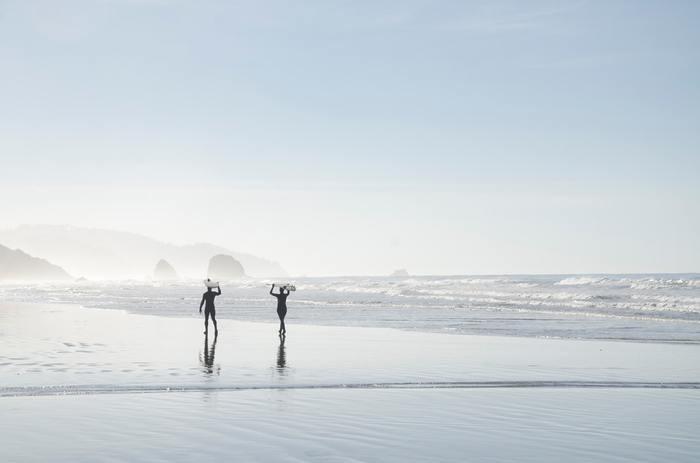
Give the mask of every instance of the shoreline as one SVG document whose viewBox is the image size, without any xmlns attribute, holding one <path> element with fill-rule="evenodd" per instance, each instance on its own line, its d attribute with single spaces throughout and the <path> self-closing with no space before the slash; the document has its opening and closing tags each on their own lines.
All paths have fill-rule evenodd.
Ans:
<svg viewBox="0 0 700 463">
<path fill-rule="evenodd" d="M 305 322 L 295 323 L 293 312 L 285 319 L 290 326 L 309 327 L 349 328 L 387 330 L 393 330 L 401 332 L 435 334 L 441 335 L 498 338 L 531 339 L 561 341 L 631 343 L 673 345 L 695 345 L 700 346 L 700 340 L 688 339 L 650 339 L 628 338 L 604 338 L 549 336 L 534 336 L 511 334 L 458 332 L 424 328 L 413 328 L 382 326 L 376 326 L 369 324 L 364 324 L 360 319 L 359 324 L 339 323 L 311 323 Z M 179 313 L 165 314 L 150 314 L 123 308 L 93 306 L 61 301 L 51 302 L 44 302 L 11 301 L 7 302 L 0 302 L 0 311 L 3 306 L 14 305 L 40 306 L 45 304 L 78 308 L 86 310 L 114 311 L 137 316 L 187 320 L 202 319 L 202 315 L 194 311 L 188 315 Z M 275 311 L 271 310 L 270 321 L 255 319 L 239 318 L 230 315 L 217 308 L 217 320 L 231 321 L 239 323 L 252 323 L 278 326 L 278 321 L 272 317 Z M 654 319 L 660 323 L 669 323 L 700 324 L 700 322 L 692 320 L 678 320 Z M 542 311 L 532 311 L 539 314 L 563 316 L 562 313 Z M 599 318 L 624 319 L 623 317 L 609 316 L 598 316 Z M 573 318 L 582 315 L 574 313 L 563 314 Z M 643 317 L 638 320 L 645 320 Z"/>
<path fill-rule="evenodd" d="M 391 330 L 409 333 L 421 333 L 454 336 L 463 336 L 491 338 L 533 339 L 559 341 L 631 343 L 636 344 L 650 344 L 693 345 L 700 346 L 700 340 L 655 339 L 619 338 L 595 338 L 551 336 L 528 336 L 524 335 L 488 333 L 478 334 L 463 332 L 433 330 L 426 328 L 408 328 L 384 326 L 377 326 L 360 324 L 326 323 L 295 323 L 293 314 L 287 316 L 286 321 L 290 326 L 328 328 L 353 328 L 375 330 Z M 97 307 L 67 302 L 0 302 L 0 311 L 3 305 L 17 305 L 40 306 L 45 304 L 78 308 L 86 310 L 103 310 L 121 312 L 126 314 L 139 316 L 186 320 L 199 319 L 203 320 L 202 315 L 195 313 L 187 315 L 177 313 L 169 314 L 151 314 L 134 311 L 127 308 L 105 307 Z M 270 321 L 262 320 L 254 320 L 233 317 L 226 314 L 222 317 L 219 309 L 217 309 L 217 320 L 232 321 L 238 323 L 254 323 L 263 325 L 278 326 L 279 322 L 271 316 Z M 658 319 L 658 323 L 683 323 L 694 324 L 699 322 L 692 320 L 666 320 Z M 625 318 L 613 316 L 599 316 L 603 318 Z M 542 311 L 536 313 L 551 314 L 551 312 Z M 271 314 L 275 315 L 271 309 Z"/>
</svg>

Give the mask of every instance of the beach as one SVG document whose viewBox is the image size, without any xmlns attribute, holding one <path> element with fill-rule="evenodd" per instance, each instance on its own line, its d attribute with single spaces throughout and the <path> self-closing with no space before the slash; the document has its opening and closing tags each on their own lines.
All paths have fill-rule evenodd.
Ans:
<svg viewBox="0 0 700 463">
<path fill-rule="evenodd" d="M 700 424 L 700 350 L 698 344 L 548 339 L 440 334 L 389 329 L 288 324 L 289 333 L 283 344 L 276 335 L 276 324 L 221 319 L 218 339 L 203 336 L 201 318 L 153 316 L 59 304 L 0 304 L 0 399 L 1 461 L 181 461 L 238 457 L 262 461 L 457 461 L 471 458 L 488 461 L 659 461 L 695 461 L 700 453 L 700 440 L 694 431 Z"/>
<path fill-rule="evenodd" d="M 700 1 L 348 1 L 0 0 L 0 100 L 6 109 L 0 117 L 0 463 L 164 462 L 525 463 L 700 463 L 700 91 Z"/>
</svg>

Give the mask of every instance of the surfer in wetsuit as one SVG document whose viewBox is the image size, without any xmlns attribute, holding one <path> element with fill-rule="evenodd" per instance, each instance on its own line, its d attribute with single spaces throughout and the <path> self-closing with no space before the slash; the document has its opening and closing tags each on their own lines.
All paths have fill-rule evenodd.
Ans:
<svg viewBox="0 0 700 463">
<path fill-rule="evenodd" d="M 280 287 L 278 295 L 273 292 L 275 285 L 273 283 L 269 294 L 277 298 L 277 313 L 280 320 L 280 328 L 278 332 L 280 336 L 286 336 L 286 329 L 284 321 L 287 311 L 286 300 L 291 291 L 285 287 Z"/>
<path fill-rule="evenodd" d="M 217 324 L 215 316 L 215 306 L 214 301 L 215 297 L 221 295 L 221 290 L 219 286 L 217 286 L 218 293 L 213 292 L 213 288 L 209 287 L 207 291 L 203 294 L 199 309 L 199 313 L 202 314 L 202 306 L 206 305 L 205 306 L 205 329 L 204 334 L 206 335 L 208 332 L 208 320 L 210 315 L 215 328 L 215 337 L 218 336 L 218 331 Z"/>
</svg>

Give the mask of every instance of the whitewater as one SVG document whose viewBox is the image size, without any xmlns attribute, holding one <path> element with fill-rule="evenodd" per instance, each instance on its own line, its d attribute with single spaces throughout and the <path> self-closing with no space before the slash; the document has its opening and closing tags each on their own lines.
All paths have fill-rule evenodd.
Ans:
<svg viewBox="0 0 700 463">
<path fill-rule="evenodd" d="M 700 274 L 645 274 L 641 275 L 537 275 L 382 277 L 308 277 L 292 279 L 298 289 L 288 300 L 289 309 L 288 324 L 297 324 L 384 327 L 431 332 L 551 338 L 624 340 L 662 342 L 700 343 Z M 182 317 L 196 317 L 203 286 L 201 280 L 173 282 L 118 281 L 84 281 L 56 284 L 0 284 L 0 296 L 4 302 L 42 302 L 77 304 L 90 308 L 122 309 L 133 313 Z M 221 319 L 276 322 L 275 300 L 268 295 L 267 279 L 245 279 L 222 283 L 223 296 L 217 299 L 217 316 Z"/>
</svg>

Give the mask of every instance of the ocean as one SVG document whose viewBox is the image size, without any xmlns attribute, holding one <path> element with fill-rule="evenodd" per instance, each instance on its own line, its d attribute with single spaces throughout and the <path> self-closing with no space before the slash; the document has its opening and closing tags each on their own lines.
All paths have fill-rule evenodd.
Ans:
<svg viewBox="0 0 700 463">
<path fill-rule="evenodd" d="M 445 333 L 534 337 L 545 338 L 625 340 L 659 342 L 700 343 L 700 274 L 645 274 L 639 275 L 527 275 L 487 276 L 347 277 L 308 277 L 291 279 L 298 289 L 288 299 L 287 325 L 300 324 L 378 327 Z M 182 317 L 197 317 L 199 301 L 204 288 L 201 281 L 163 282 L 126 281 L 82 281 L 60 284 L 0 284 L 0 296 L 4 302 L 44 302 L 77 304 L 90 308 L 122 309 L 133 313 Z M 217 318 L 276 322 L 275 299 L 269 296 L 268 280 L 247 279 L 222 283 L 223 295 L 217 299 Z"/>
</svg>

